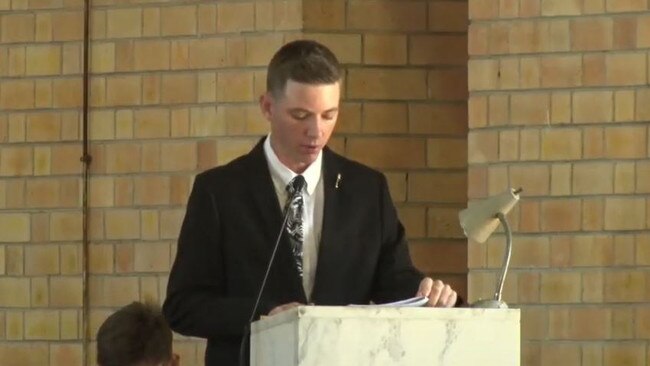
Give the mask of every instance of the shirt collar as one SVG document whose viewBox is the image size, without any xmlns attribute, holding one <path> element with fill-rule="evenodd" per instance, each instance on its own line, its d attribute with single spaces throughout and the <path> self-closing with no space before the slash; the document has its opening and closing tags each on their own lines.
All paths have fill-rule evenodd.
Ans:
<svg viewBox="0 0 650 366">
<path fill-rule="evenodd" d="M 263 145 L 264 151 L 272 176 L 280 181 L 284 188 L 297 174 L 283 164 L 272 149 L 270 142 L 271 135 L 269 134 L 265 140 Z M 307 167 L 307 168 L 301 175 L 305 178 L 307 185 L 307 193 L 312 196 L 321 177 L 322 159 L 322 149 L 318 155 L 315 161 Z"/>
</svg>

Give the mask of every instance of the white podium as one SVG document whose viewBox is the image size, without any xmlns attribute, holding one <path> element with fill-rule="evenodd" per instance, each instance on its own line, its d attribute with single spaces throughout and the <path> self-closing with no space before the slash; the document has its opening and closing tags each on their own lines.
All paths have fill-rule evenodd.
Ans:
<svg viewBox="0 0 650 366">
<path fill-rule="evenodd" d="M 273 316 L 261 319 L 251 325 L 251 366 L 327 366 L 348 365 L 353 366 L 416 365 L 439 366 L 514 366 L 520 364 L 520 311 L 516 309 L 478 309 L 464 308 L 448 309 L 426 308 L 351 307 L 301 306 Z"/>
</svg>

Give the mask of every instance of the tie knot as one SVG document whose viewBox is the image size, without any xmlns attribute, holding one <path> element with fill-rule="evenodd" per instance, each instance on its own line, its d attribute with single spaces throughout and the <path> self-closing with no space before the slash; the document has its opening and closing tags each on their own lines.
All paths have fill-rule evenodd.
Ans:
<svg viewBox="0 0 650 366">
<path fill-rule="evenodd" d="M 301 192 L 306 185 L 306 181 L 302 175 L 298 175 L 292 179 L 286 187 L 287 192 L 291 195 L 292 195 L 297 192 Z"/>
</svg>

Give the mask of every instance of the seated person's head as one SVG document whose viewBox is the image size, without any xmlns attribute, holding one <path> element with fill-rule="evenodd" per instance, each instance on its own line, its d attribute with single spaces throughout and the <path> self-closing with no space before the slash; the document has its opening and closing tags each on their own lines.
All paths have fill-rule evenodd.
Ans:
<svg viewBox="0 0 650 366">
<path fill-rule="evenodd" d="M 100 327 L 97 334 L 97 363 L 101 366 L 179 366 L 178 356 L 172 353 L 172 333 L 163 316 L 159 307 L 138 302 L 133 302 L 109 316 Z"/>
</svg>

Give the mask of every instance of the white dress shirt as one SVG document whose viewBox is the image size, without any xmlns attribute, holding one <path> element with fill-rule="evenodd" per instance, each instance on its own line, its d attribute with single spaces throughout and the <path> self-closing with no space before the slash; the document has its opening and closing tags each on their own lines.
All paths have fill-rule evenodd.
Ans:
<svg viewBox="0 0 650 366">
<path fill-rule="evenodd" d="M 324 201 L 324 191 L 321 177 L 322 167 L 322 150 L 316 159 L 301 175 L 305 178 L 306 186 L 302 193 L 304 202 L 303 209 L 303 276 L 302 281 L 304 290 L 309 301 L 312 292 L 316 271 L 319 244 L 321 236 Z M 284 208 L 287 198 L 286 187 L 293 178 L 298 175 L 281 162 L 271 147 L 269 134 L 264 143 L 264 151 L 278 199 L 281 208 Z"/>
</svg>

